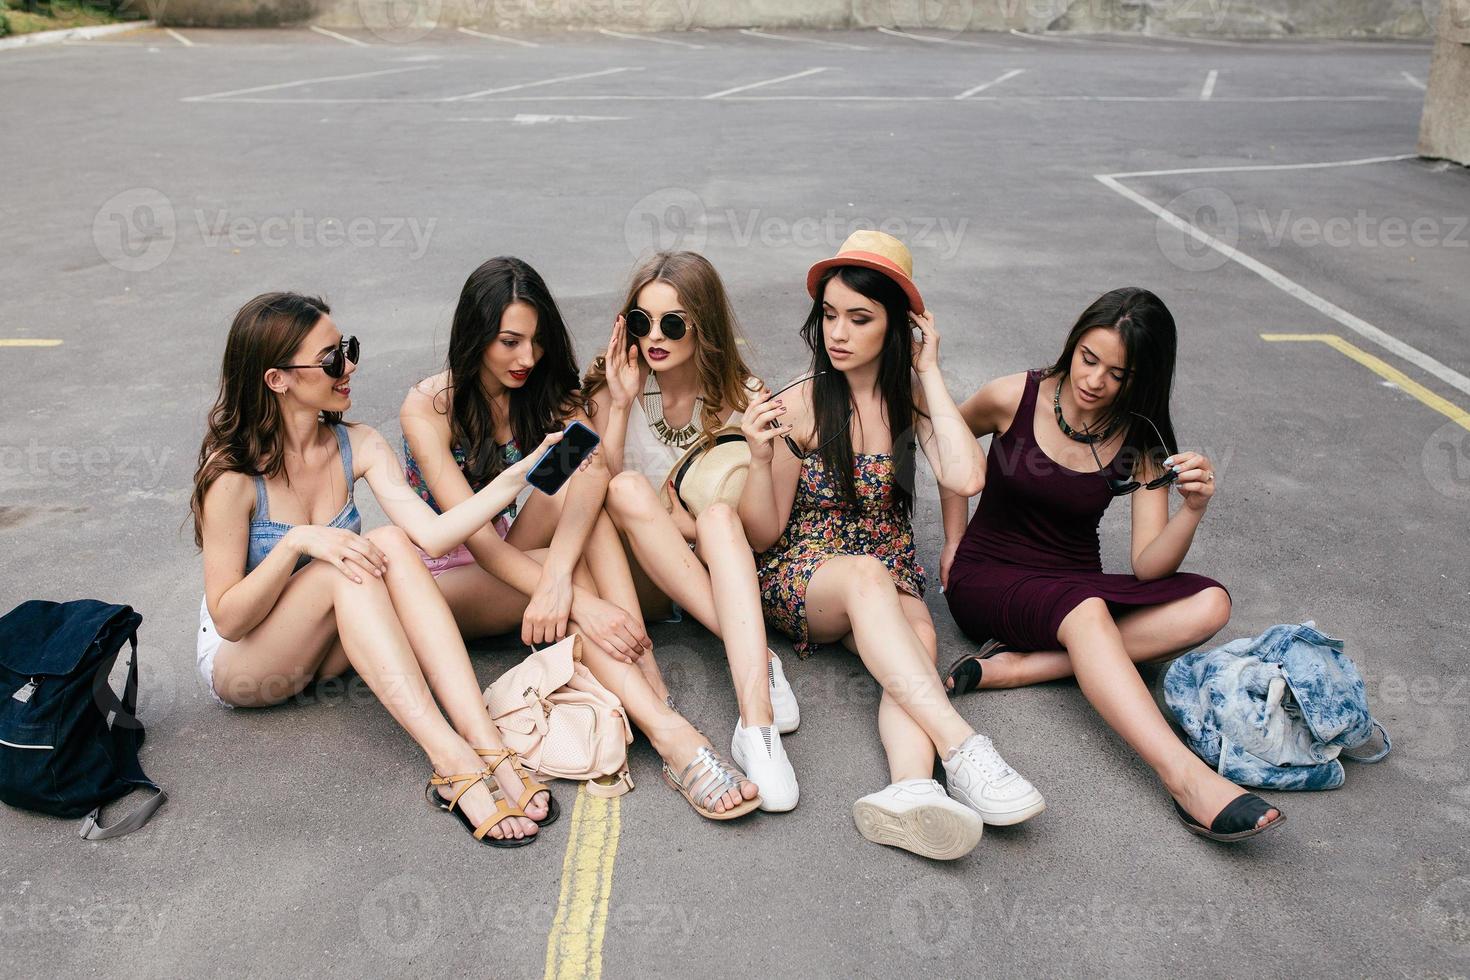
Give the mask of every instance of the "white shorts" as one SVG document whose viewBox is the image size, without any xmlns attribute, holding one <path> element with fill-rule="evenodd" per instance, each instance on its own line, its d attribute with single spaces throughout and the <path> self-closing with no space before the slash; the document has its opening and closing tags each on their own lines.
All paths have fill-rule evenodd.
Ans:
<svg viewBox="0 0 1470 980">
<path fill-rule="evenodd" d="M 219 705 L 230 708 L 235 707 L 219 696 L 214 687 L 213 672 L 215 657 L 223 640 L 216 631 L 207 607 L 207 600 L 202 597 L 200 608 L 200 629 L 197 635 L 196 656 L 196 663 L 206 689 L 213 700 Z"/>
</svg>

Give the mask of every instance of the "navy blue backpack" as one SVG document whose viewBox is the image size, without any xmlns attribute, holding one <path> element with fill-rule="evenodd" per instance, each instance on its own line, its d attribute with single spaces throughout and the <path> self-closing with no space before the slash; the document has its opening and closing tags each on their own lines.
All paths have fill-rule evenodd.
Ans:
<svg viewBox="0 0 1470 980">
<path fill-rule="evenodd" d="M 68 818 L 82 817 L 81 837 L 93 840 L 119 836 L 142 827 L 167 797 L 144 773 L 137 758 L 145 732 L 136 715 L 137 683 L 137 630 L 143 618 L 130 607 L 88 600 L 59 603 L 32 599 L 0 618 L 0 800 L 12 806 Z M 142 786 L 153 791 L 153 796 L 126 818 L 106 828 L 97 821 L 100 808 Z M 124 644 L 131 644 L 132 654 L 121 699 L 110 685 L 109 675 Z"/>
</svg>

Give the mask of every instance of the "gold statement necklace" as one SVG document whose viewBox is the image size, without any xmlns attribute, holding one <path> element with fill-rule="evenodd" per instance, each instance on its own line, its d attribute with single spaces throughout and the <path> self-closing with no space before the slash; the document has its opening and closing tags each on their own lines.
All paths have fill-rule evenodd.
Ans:
<svg viewBox="0 0 1470 980">
<path fill-rule="evenodd" d="M 650 377 L 651 387 L 642 394 L 644 411 L 650 426 L 656 436 L 662 443 L 681 450 L 693 443 L 700 433 L 704 401 L 701 395 L 695 398 L 689 424 L 679 428 L 672 427 L 665 419 L 661 392 L 657 384 L 656 378 Z"/>
</svg>

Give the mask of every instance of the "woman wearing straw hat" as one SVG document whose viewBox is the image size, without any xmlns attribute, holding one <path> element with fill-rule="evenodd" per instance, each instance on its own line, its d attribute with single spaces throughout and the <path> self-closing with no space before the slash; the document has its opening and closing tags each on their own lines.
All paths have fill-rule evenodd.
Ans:
<svg viewBox="0 0 1470 980">
<path fill-rule="evenodd" d="M 582 383 L 587 415 L 602 437 L 601 453 L 612 476 L 605 506 L 627 539 L 646 617 L 669 619 L 673 600 L 724 641 L 739 709 L 730 752 L 749 780 L 711 751 L 687 761 L 665 751 L 665 777 L 702 815 L 713 816 L 696 783 L 738 780 L 746 794 L 758 788 L 760 809 L 782 812 L 796 807 L 800 790 L 780 737 L 799 725 L 799 711 L 778 659 L 767 647 L 752 552 L 734 508 L 743 474 L 743 439 L 730 439 L 752 392 L 759 389 L 738 350 L 736 322 L 720 278 L 708 260 L 693 252 L 659 252 L 636 270 L 605 355 L 595 361 Z M 683 492 L 670 484 L 679 477 Z"/>
<path fill-rule="evenodd" d="M 801 334 L 811 350 L 814 379 L 780 398 L 754 397 L 743 422 L 753 458 L 738 508 L 751 543 L 757 549 L 763 606 L 768 619 L 795 640 L 803 655 L 816 643 L 840 643 L 857 653 L 884 690 L 879 709 L 879 731 L 889 761 L 890 785 L 855 802 L 854 819 L 865 838 L 937 859 L 961 858 L 978 843 L 985 824 L 1017 824 L 1043 811 L 1044 799 L 950 706 L 937 672 L 936 632 L 923 600 L 924 576 L 916 561 L 911 524 L 915 437 L 945 490 L 972 495 L 983 485 L 983 460 L 940 376 L 935 324 L 911 278 L 911 256 L 902 242 L 880 232 L 860 231 L 850 236 L 836 256 L 813 265 L 806 282 L 814 303 Z M 950 793 L 931 777 L 936 753 L 943 759 Z"/>
</svg>

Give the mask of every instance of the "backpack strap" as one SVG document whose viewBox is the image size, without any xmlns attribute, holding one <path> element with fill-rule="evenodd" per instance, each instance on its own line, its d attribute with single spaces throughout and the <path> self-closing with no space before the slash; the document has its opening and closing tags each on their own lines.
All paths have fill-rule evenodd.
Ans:
<svg viewBox="0 0 1470 980">
<path fill-rule="evenodd" d="M 595 779 L 586 781 L 583 785 L 588 796 L 603 799 L 608 799 L 620 797 L 635 788 L 629 771 L 626 765 L 616 775 L 612 783 L 603 783 Z"/>
<path fill-rule="evenodd" d="M 137 690 L 137 640 L 135 631 L 129 637 L 131 656 L 122 697 L 109 728 L 113 756 L 123 780 L 153 790 L 155 794 L 126 817 L 108 826 L 102 826 L 98 819 L 102 807 L 97 807 L 83 819 L 79 835 L 86 840 L 99 840 L 125 835 L 142 827 L 167 800 L 166 793 L 146 776 L 138 759 L 138 752 L 144 736 L 144 729 L 136 714 Z"/>
</svg>

